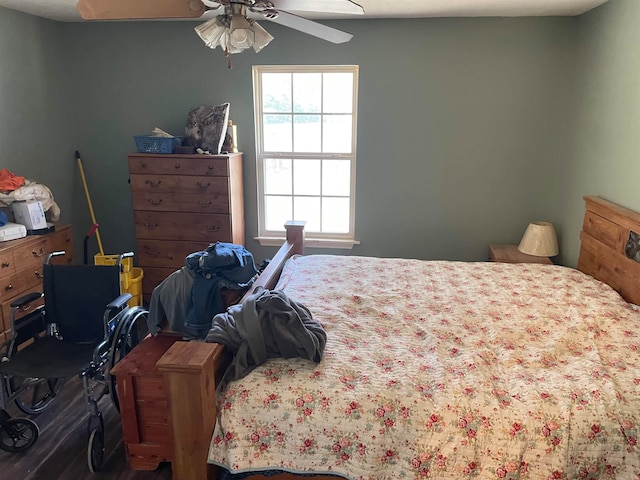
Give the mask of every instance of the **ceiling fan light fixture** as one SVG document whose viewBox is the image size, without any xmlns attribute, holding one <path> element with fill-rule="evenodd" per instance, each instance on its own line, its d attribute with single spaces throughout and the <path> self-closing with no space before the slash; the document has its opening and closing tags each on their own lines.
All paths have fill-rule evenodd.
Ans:
<svg viewBox="0 0 640 480">
<path fill-rule="evenodd" d="M 199 36 L 208 47 L 213 49 L 219 47 L 225 52 L 225 55 L 240 53 L 247 49 L 252 48 L 256 53 L 260 51 L 272 41 L 273 37 L 261 26 L 256 21 L 251 20 L 240 14 L 235 13 L 232 15 L 225 15 L 217 16 L 201 24 L 197 25 L 194 29 Z"/>
<path fill-rule="evenodd" d="M 274 37 L 267 32 L 264 28 L 255 21 L 252 21 L 252 28 L 254 35 L 254 42 L 252 46 L 256 54 L 269 44 L 274 38 Z"/>
<path fill-rule="evenodd" d="M 210 48 L 215 48 L 219 46 L 224 50 L 226 46 L 225 38 L 227 34 L 228 28 L 220 19 L 222 17 L 215 17 L 201 24 L 197 25 L 194 29 L 205 44 Z"/>
</svg>

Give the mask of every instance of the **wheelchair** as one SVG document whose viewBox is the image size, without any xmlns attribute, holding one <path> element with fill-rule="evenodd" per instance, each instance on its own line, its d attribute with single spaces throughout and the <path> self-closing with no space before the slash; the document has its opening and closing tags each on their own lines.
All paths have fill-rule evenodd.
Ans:
<svg viewBox="0 0 640 480">
<path fill-rule="evenodd" d="M 88 413 L 87 432 L 88 438 L 87 459 L 90 472 L 96 472 L 104 461 L 104 423 L 97 402 L 107 394 L 119 412 L 115 378 L 110 375 L 110 369 L 147 335 L 147 311 L 141 307 L 128 307 L 127 303 L 132 297 L 129 293 L 121 294 L 121 260 L 134 254 L 130 252 L 120 255 L 115 265 L 64 265 L 51 263 L 51 259 L 66 252 L 61 251 L 48 254 L 43 266 L 43 293 L 33 292 L 11 302 L 11 338 L 0 347 L 0 449 L 10 452 L 24 452 L 34 445 L 40 433 L 37 425 L 31 418 L 11 418 L 6 409 L 10 402 L 27 415 L 36 415 L 44 410 L 53 402 L 68 378 L 78 374 L 82 381 L 83 395 Z M 25 312 L 43 296 L 45 304 L 17 320 L 17 312 Z"/>
</svg>

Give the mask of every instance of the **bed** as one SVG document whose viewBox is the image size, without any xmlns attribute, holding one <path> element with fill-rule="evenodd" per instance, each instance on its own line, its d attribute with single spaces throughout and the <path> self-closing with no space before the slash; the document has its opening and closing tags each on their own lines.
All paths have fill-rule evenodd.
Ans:
<svg viewBox="0 0 640 480">
<path fill-rule="evenodd" d="M 640 451 L 637 441 L 640 430 L 640 308 L 640 264 L 633 257 L 632 232 L 640 232 L 640 215 L 598 197 L 587 197 L 578 270 L 552 265 L 428 261 L 331 256 L 301 256 L 304 233 L 301 224 L 288 225 L 288 239 L 258 282 L 266 288 L 278 288 L 308 307 L 327 332 L 327 347 L 320 365 L 298 359 L 271 359 L 241 380 L 225 385 L 216 398 L 216 382 L 229 359 L 222 346 L 200 342 L 176 342 L 157 364 L 167 381 L 175 457 L 172 467 L 174 480 L 218 478 L 218 464 L 235 473 L 258 472 L 249 478 L 266 478 L 265 470 L 283 472 L 267 478 L 292 479 L 303 473 L 315 479 L 343 478 L 362 479 L 431 478 L 447 479 L 640 478 Z"/>
</svg>

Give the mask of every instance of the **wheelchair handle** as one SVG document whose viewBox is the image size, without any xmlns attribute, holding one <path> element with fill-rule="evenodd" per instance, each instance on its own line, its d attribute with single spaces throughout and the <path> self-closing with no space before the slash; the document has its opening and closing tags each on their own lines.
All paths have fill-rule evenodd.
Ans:
<svg viewBox="0 0 640 480">
<path fill-rule="evenodd" d="M 46 256 L 45 261 L 44 263 L 47 265 L 49 264 L 52 257 L 57 256 L 65 255 L 67 253 L 64 251 L 55 251 L 50 253 Z"/>
</svg>

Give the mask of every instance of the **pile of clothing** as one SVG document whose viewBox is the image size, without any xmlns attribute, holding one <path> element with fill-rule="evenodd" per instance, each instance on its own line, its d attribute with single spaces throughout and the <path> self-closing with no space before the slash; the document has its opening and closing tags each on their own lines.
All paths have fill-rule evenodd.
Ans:
<svg viewBox="0 0 640 480">
<path fill-rule="evenodd" d="M 216 242 L 208 246 L 205 250 L 192 253 L 186 257 L 184 266 L 170 275 L 153 290 L 149 305 L 148 328 L 152 334 L 159 332 L 163 326 L 166 318 L 167 325 L 171 330 L 192 338 L 204 338 L 210 328 L 212 317 L 226 309 L 222 296 L 223 289 L 236 290 L 243 290 L 250 287 L 258 274 L 252 254 L 241 245 L 222 242 Z"/>
<path fill-rule="evenodd" d="M 234 355 L 232 362 L 221 380 L 220 385 L 229 380 L 236 380 L 245 376 L 256 367 L 270 358 L 301 358 L 309 360 L 317 364 L 321 361 L 327 338 L 326 333 L 320 323 L 314 320 L 308 308 L 287 296 L 284 292 L 277 290 L 268 290 L 258 287 L 255 292 L 248 296 L 243 303 L 229 307 L 226 312 L 218 314 L 213 318 L 212 324 L 205 341 L 224 344 Z"/>
<path fill-rule="evenodd" d="M 60 210 L 54 199 L 53 195 L 48 187 L 14 174 L 4 167 L 0 172 L 0 206 L 8 207 L 13 203 L 19 201 L 40 201 L 48 219 L 52 222 L 58 221 L 60 217 Z"/>
</svg>

